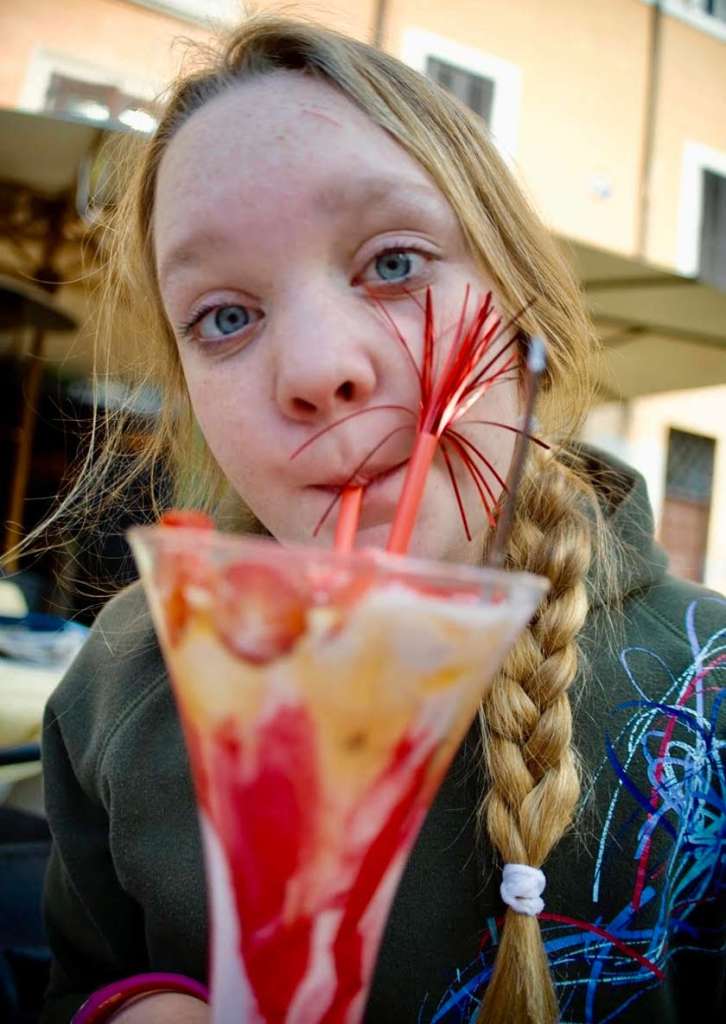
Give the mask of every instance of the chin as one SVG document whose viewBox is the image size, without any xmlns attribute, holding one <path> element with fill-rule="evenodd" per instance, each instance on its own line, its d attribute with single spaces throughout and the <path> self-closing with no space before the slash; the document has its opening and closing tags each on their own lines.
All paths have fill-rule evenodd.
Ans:
<svg viewBox="0 0 726 1024">
<path fill-rule="evenodd" d="M 414 531 L 407 553 L 410 557 L 437 562 L 477 565 L 481 564 L 484 541 L 484 537 L 480 536 L 469 542 L 463 530 L 442 536 L 442 532 L 419 528 Z M 390 526 L 377 527 L 369 531 L 361 530 L 356 548 L 371 547 L 385 548 Z"/>
<path fill-rule="evenodd" d="M 360 551 L 373 548 L 381 550 L 385 550 L 387 543 L 390 530 L 390 524 L 382 523 L 374 526 L 360 527 L 356 535 L 354 549 Z"/>
<path fill-rule="evenodd" d="M 469 542 L 458 516 L 453 524 L 447 515 L 443 524 L 434 520 L 438 517 L 429 515 L 421 518 L 414 530 L 407 554 L 412 557 L 431 561 L 475 565 L 481 565 L 486 531 L 482 530 Z M 307 531 L 299 528 L 290 531 L 290 523 L 271 528 L 271 532 L 281 544 L 301 545 L 321 549 L 333 550 L 335 525 L 332 517 L 330 522 L 325 524 L 317 537 L 313 536 L 314 525 Z M 354 547 L 357 552 L 371 549 L 386 550 L 392 522 L 389 517 L 375 517 L 373 522 L 365 523 L 365 515 L 357 533 Z"/>
<path fill-rule="evenodd" d="M 440 539 L 436 539 L 429 536 L 420 539 L 414 534 L 408 553 L 413 557 L 436 561 L 460 564 L 477 565 L 482 563 L 483 537 L 476 538 L 469 542 L 462 529 L 461 536 L 447 538 L 448 543 L 441 543 Z"/>
</svg>

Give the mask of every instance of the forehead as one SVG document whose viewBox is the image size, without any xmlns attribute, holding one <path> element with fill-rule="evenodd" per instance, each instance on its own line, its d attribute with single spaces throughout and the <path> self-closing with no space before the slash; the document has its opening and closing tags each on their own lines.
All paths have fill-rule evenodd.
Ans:
<svg viewBox="0 0 726 1024">
<path fill-rule="evenodd" d="M 321 139 L 336 150 L 351 146 L 361 154 L 370 147 L 378 148 L 390 158 L 398 157 L 419 167 L 392 138 L 363 111 L 331 84 L 296 72 L 280 71 L 255 78 L 231 88 L 199 109 L 185 122 L 168 147 L 162 165 L 175 162 L 175 152 L 196 150 L 199 156 L 211 143 L 215 156 L 253 156 L 274 162 L 277 153 L 283 151 L 288 154 L 293 147 L 315 153 Z M 266 149 L 262 152 L 256 150 L 261 143 Z"/>
<path fill-rule="evenodd" d="M 322 210 L 344 204 L 347 196 L 353 201 L 362 181 L 381 179 L 381 200 L 389 182 L 399 180 L 402 185 L 438 192 L 427 171 L 386 132 L 331 85 L 294 72 L 276 72 L 231 89 L 195 112 L 170 141 L 159 168 L 154 216 L 155 235 L 172 233 L 181 214 L 213 217 L 221 204 L 239 201 L 261 207 L 269 200 L 282 210 L 286 203 L 311 204 Z"/>
</svg>

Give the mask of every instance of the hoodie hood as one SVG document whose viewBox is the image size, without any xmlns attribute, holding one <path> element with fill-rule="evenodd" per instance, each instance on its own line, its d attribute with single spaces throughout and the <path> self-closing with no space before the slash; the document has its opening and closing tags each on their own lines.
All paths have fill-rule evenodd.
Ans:
<svg viewBox="0 0 726 1024">
<path fill-rule="evenodd" d="M 662 581 L 667 573 L 668 558 L 664 550 L 656 543 L 654 535 L 654 520 L 645 480 L 639 472 L 609 453 L 587 445 L 580 445 L 577 450 L 583 465 L 600 498 L 601 507 L 619 545 L 620 563 L 618 577 L 617 599 L 621 601 L 635 593 L 646 589 Z M 601 588 L 593 586 L 593 608 L 603 603 Z"/>
</svg>

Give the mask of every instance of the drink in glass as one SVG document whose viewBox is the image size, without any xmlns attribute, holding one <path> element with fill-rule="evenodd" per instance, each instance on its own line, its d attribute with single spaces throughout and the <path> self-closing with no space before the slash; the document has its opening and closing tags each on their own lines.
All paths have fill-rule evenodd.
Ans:
<svg viewBox="0 0 726 1024">
<path fill-rule="evenodd" d="M 170 674 L 188 748 L 200 814 L 210 902 L 212 1018 L 215 1024 L 356 1024 L 362 1017 L 386 918 L 407 857 L 437 789 L 498 667 L 533 613 L 548 584 L 537 577 L 419 560 L 377 552 L 341 554 L 310 547 L 286 547 L 266 539 L 225 536 L 213 531 L 159 526 L 134 529 L 131 537 Z"/>
</svg>

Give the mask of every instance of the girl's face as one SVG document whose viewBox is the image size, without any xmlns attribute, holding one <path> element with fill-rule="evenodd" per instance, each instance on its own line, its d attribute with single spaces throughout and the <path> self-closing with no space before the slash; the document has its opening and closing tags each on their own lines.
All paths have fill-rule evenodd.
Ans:
<svg viewBox="0 0 726 1024">
<path fill-rule="evenodd" d="M 440 349 L 445 354 L 460 314 L 467 284 L 472 286 L 471 312 L 491 287 L 469 256 L 457 218 L 425 170 L 388 135 L 331 86 L 292 72 L 280 72 L 249 82 L 208 103 L 184 124 L 166 150 L 159 171 L 153 229 L 161 294 L 176 337 L 194 411 L 207 442 L 227 478 L 256 516 L 282 542 L 311 542 L 331 547 L 335 512 L 313 542 L 313 530 L 336 490 L 387 433 L 401 427 L 363 469 L 365 489 L 357 547 L 384 546 L 414 439 L 413 424 L 420 392 L 411 363 L 380 307 L 386 308 L 420 365 L 426 289 L 431 287 Z M 487 528 L 480 497 L 462 466 L 455 471 L 474 538 L 467 542 L 444 460 L 439 453 L 430 472 L 410 550 L 421 557 L 478 562 Z M 511 379 L 494 385 L 466 417 L 518 424 L 518 385 Z M 503 429 L 458 425 L 506 478 L 516 436 Z M 398 407 L 351 417 L 291 460 L 293 452 L 325 427 L 344 417 L 381 405 Z M 486 474 L 493 493 L 501 493 L 493 475 Z"/>
</svg>

